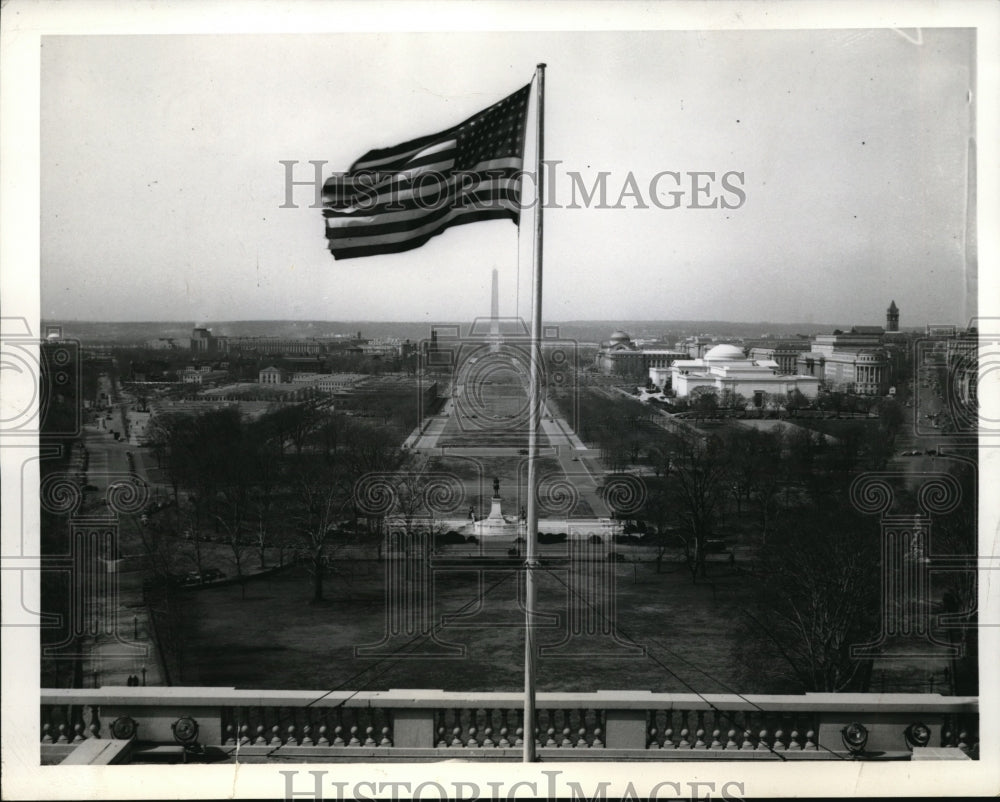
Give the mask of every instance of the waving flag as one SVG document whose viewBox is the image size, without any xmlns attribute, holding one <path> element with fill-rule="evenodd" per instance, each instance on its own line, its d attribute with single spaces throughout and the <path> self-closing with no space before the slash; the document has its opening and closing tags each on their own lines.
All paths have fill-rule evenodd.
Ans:
<svg viewBox="0 0 1000 802">
<path fill-rule="evenodd" d="M 530 84 L 450 129 L 388 148 L 371 150 L 355 162 L 346 174 L 333 176 L 324 183 L 324 214 L 330 250 L 336 259 L 402 252 L 418 247 L 451 226 L 499 218 L 519 220 L 525 125 Z"/>
</svg>

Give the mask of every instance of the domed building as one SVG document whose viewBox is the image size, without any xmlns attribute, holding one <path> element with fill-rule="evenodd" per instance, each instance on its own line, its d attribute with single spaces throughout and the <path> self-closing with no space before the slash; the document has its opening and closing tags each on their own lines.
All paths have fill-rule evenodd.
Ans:
<svg viewBox="0 0 1000 802">
<path fill-rule="evenodd" d="M 721 398 L 725 394 L 738 394 L 752 401 L 755 406 L 762 406 L 766 396 L 785 397 L 796 389 L 809 399 L 817 396 L 820 380 L 816 377 L 797 374 L 783 374 L 774 360 L 753 359 L 746 356 L 742 348 L 729 344 L 720 344 L 710 348 L 701 359 L 675 360 L 669 369 L 649 368 L 650 379 L 658 386 L 664 387 L 668 379 L 677 397 L 687 397 L 700 388 L 713 391 Z"/>
<path fill-rule="evenodd" d="M 607 341 L 602 342 L 595 359 L 595 366 L 606 375 L 631 376 L 637 378 L 645 376 L 651 367 L 668 367 L 675 359 L 686 357 L 686 353 L 671 349 L 641 348 L 635 344 L 629 334 L 622 330 L 614 330 Z"/>
</svg>

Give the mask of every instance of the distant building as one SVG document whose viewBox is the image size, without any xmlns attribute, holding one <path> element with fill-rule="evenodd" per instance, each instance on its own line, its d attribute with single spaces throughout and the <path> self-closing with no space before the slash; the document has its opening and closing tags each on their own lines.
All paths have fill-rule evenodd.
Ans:
<svg viewBox="0 0 1000 802">
<path fill-rule="evenodd" d="M 606 375 L 633 376 L 644 376 L 651 367 L 668 368 L 675 359 L 684 359 L 687 355 L 684 351 L 666 348 L 641 348 L 635 344 L 627 333 L 618 329 L 611 334 L 610 339 L 602 343 L 595 357 L 595 366 Z"/>
<path fill-rule="evenodd" d="M 889 355 L 883 346 L 884 330 L 877 326 L 855 326 L 848 332 L 837 332 L 827 335 L 818 335 L 813 338 L 811 351 L 799 355 L 797 362 L 798 373 L 819 377 L 829 389 L 864 395 L 885 395 L 890 384 Z"/>
<path fill-rule="evenodd" d="M 977 421 L 978 399 L 978 365 L 980 344 L 977 329 L 970 329 L 949 340 L 947 344 L 947 354 L 946 359 L 951 380 L 952 394 L 966 407 L 957 417 L 965 419 L 956 421 L 960 428 L 975 426 Z"/>
<path fill-rule="evenodd" d="M 213 336 L 210 329 L 199 327 L 195 327 L 192 332 L 192 336 L 190 342 L 190 350 L 203 353 L 215 353 L 218 348 L 218 342 L 217 338 Z"/>
<path fill-rule="evenodd" d="M 323 345 L 315 339 L 293 339 L 273 337 L 227 337 L 219 339 L 219 345 L 221 350 L 232 353 L 239 352 L 253 353 L 268 356 L 278 356 L 287 355 L 296 356 L 317 355 L 323 351 Z"/>
<path fill-rule="evenodd" d="M 273 366 L 270 366 L 259 370 L 258 383 L 266 385 L 277 385 L 282 383 L 284 374 L 281 369 Z"/>
<path fill-rule="evenodd" d="M 191 340 L 188 338 L 179 338 L 166 337 L 147 340 L 144 345 L 151 350 L 188 350 L 191 346 Z"/>
<path fill-rule="evenodd" d="M 369 378 L 364 374 L 344 373 L 338 374 L 321 374 L 316 376 L 312 384 L 317 390 L 328 393 L 340 391 L 355 386 Z"/>
<path fill-rule="evenodd" d="M 893 299 L 887 309 L 886 322 L 886 331 L 891 332 L 899 332 L 899 310 Z"/>
<path fill-rule="evenodd" d="M 701 388 L 713 391 L 721 398 L 725 394 L 738 394 L 748 399 L 756 406 L 762 406 L 767 395 L 784 398 L 794 391 L 801 392 L 806 398 L 815 398 L 818 394 L 820 380 L 813 376 L 781 373 L 777 362 L 770 360 L 757 360 L 746 357 L 740 347 L 728 344 L 719 344 L 708 350 L 701 359 L 675 360 L 669 369 L 671 386 L 678 398 L 688 397 Z M 663 369 L 653 368 L 649 370 L 651 380 L 662 387 L 666 377 Z"/>
</svg>

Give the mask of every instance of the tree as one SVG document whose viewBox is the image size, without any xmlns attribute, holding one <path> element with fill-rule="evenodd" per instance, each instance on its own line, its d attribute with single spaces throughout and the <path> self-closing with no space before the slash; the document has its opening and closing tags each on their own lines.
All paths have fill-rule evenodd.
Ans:
<svg viewBox="0 0 1000 802">
<path fill-rule="evenodd" d="M 724 436 L 725 448 L 728 455 L 728 472 L 737 506 L 737 514 L 742 514 L 742 502 L 758 502 L 761 512 L 761 535 L 765 537 L 769 517 L 778 488 L 784 476 L 781 466 L 781 458 L 784 441 L 784 428 L 780 424 L 773 432 L 764 432 L 756 429 L 740 427 L 733 429 Z"/>
<path fill-rule="evenodd" d="M 293 517 L 296 532 L 301 544 L 301 552 L 313 579 L 311 602 L 315 604 L 324 602 L 324 580 L 328 565 L 328 546 L 346 510 L 351 509 L 352 497 L 349 486 L 345 489 L 342 472 L 320 460 L 310 459 L 300 461 L 293 482 L 298 508 Z"/>
<path fill-rule="evenodd" d="M 711 416 L 715 414 L 718 408 L 719 404 L 718 396 L 714 390 L 710 388 L 698 387 L 692 393 L 691 408 L 699 415 Z"/>
<path fill-rule="evenodd" d="M 978 695 L 978 636 L 977 615 L 978 571 L 966 570 L 936 571 L 934 575 L 940 596 L 940 611 L 951 619 L 946 632 L 953 645 L 959 647 L 962 657 L 952 659 L 951 674 L 953 686 L 952 692 L 958 695 Z M 977 552 L 978 514 L 978 465 L 974 460 L 949 461 L 947 471 L 957 482 L 961 500 L 953 512 L 935 518 L 932 531 L 932 549 L 936 554 L 973 559 Z"/>
<path fill-rule="evenodd" d="M 703 440 L 695 434 L 677 434 L 670 438 L 670 471 L 660 482 L 659 492 L 663 494 L 663 504 L 669 505 L 681 527 L 678 534 L 683 540 L 693 579 L 706 577 L 705 545 L 711 534 L 725 494 L 728 466 L 728 460 L 723 442 L 717 437 L 709 437 Z"/>
<path fill-rule="evenodd" d="M 740 661 L 748 667 L 748 679 L 758 684 L 760 676 L 793 678 L 805 691 L 832 692 L 866 689 L 870 662 L 850 657 L 851 646 L 871 641 L 879 628 L 879 524 L 853 510 L 841 497 L 837 502 L 829 498 L 796 511 L 794 518 L 787 517 L 774 527 L 766 543 L 760 548 L 750 570 L 754 593 L 747 610 L 746 633 Z"/>
</svg>

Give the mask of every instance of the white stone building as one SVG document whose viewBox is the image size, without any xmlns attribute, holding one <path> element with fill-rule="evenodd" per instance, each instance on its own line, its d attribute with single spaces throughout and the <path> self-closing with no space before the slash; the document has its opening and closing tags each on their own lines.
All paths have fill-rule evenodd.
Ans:
<svg viewBox="0 0 1000 802">
<path fill-rule="evenodd" d="M 648 374 L 652 382 L 662 389 L 668 382 L 678 397 L 687 397 L 700 388 L 715 391 L 720 398 L 728 392 L 741 395 L 757 406 L 762 406 L 766 395 L 784 397 L 796 390 L 808 398 L 816 398 L 821 380 L 817 377 L 795 374 L 782 374 L 775 360 L 756 360 L 747 358 L 739 347 L 726 344 L 713 346 L 701 359 L 677 360 L 668 368 L 651 367 Z"/>
</svg>

